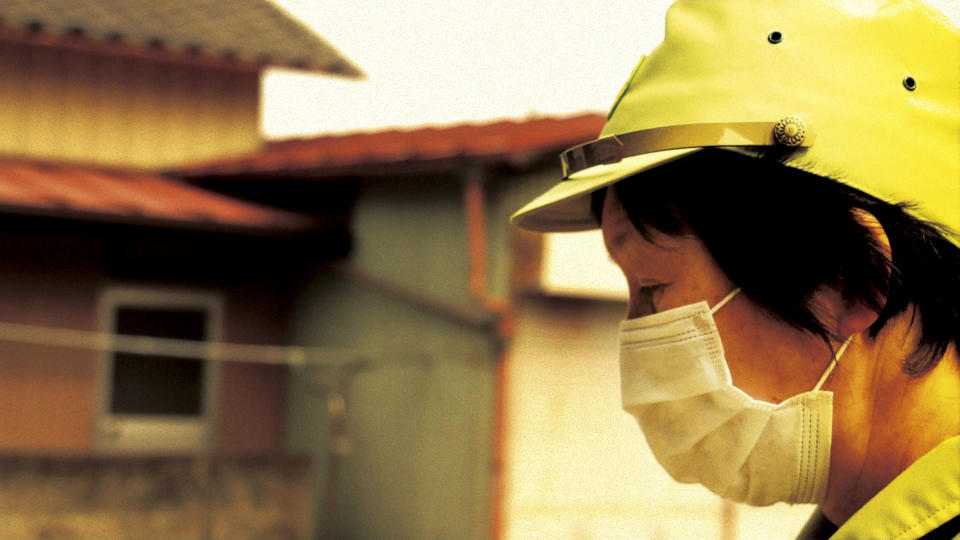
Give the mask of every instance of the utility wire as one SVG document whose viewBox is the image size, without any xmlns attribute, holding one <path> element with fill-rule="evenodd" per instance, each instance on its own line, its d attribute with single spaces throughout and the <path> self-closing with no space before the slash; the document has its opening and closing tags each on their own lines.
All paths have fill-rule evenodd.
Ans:
<svg viewBox="0 0 960 540">
<path fill-rule="evenodd" d="M 245 344 L 125 335 L 106 332 L 80 330 L 14 323 L 0 322 L 0 341 L 79 349 L 206 360 L 299 366 L 308 364 L 313 365 L 339 366 L 367 359 L 367 355 L 363 355 L 359 351 L 343 348 Z"/>
</svg>

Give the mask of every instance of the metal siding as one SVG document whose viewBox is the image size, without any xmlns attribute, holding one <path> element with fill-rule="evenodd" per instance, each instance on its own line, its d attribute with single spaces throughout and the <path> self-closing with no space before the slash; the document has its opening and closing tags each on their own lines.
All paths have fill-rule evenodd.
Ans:
<svg viewBox="0 0 960 540">
<path fill-rule="evenodd" d="M 61 136 L 59 128 L 60 122 L 63 118 L 65 97 L 58 87 L 66 87 L 62 79 L 62 66 L 59 62 L 60 58 L 45 49 L 33 49 L 26 52 L 29 58 L 28 77 L 25 87 L 28 92 L 28 116 L 26 125 L 27 133 L 25 144 L 30 148 L 36 148 L 38 152 L 48 155 L 56 155 L 61 152 L 58 146 Z"/>
<path fill-rule="evenodd" d="M 0 76 L 4 81 L 0 89 L 5 106 L 0 109 L 0 121 L 6 128 L 0 140 L 0 152 L 7 154 L 149 168 L 170 167 L 192 162 L 251 152 L 259 147 L 258 119 L 259 76 L 256 72 L 198 67 L 127 58 L 111 57 L 68 50 L 0 42 L 0 58 L 5 59 Z"/>
<path fill-rule="evenodd" d="M 64 81 L 62 87 L 69 90 L 72 96 L 70 105 L 60 112 L 67 115 L 68 121 L 61 122 L 59 135 L 63 145 L 62 154 L 69 159 L 89 159 L 87 149 L 101 146 L 96 136 L 100 114 L 98 100 L 97 78 L 91 75 L 101 70 L 102 59 L 91 55 L 74 55 L 62 65 Z M 29 153 L 29 147 L 24 150 Z"/>
</svg>

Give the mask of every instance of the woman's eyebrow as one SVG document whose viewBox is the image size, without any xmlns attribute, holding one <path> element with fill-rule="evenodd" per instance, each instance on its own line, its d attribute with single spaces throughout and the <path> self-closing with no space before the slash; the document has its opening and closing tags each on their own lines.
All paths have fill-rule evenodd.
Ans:
<svg viewBox="0 0 960 540">
<path fill-rule="evenodd" d="M 621 231 L 614 234 L 611 243 L 613 248 L 621 249 L 627 242 L 629 234 L 628 235 L 628 231 Z"/>
</svg>

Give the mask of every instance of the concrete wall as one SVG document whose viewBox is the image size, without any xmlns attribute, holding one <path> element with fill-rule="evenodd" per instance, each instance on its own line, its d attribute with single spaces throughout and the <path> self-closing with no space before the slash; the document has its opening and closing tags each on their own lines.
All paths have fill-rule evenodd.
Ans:
<svg viewBox="0 0 960 540">
<path fill-rule="evenodd" d="M 490 535 L 493 422 L 497 341 L 492 319 L 472 302 L 467 291 L 468 267 L 460 180 L 455 176 L 393 178 L 365 183 L 356 207 L 353 224 L 355 248 L 348 265 L 317 272 L 302 293 L 296 321 L 296 340 L 312 345 L 361 350 L 354 373 L 339 379 L 335 367 L 301 368 L 291 380 L 289 442 L 294 450 L 313 452 L 319 470 L 316 480 L 318 528 L 331 525 L 329 538 L 418 539 L 434 538 L 481 539 Z M 329 434 L 339 426 L 326 400 L 338 386 L 346 396 L 345 423 L 346 441 L 332 441 Z"/>
<path fill-rule="evenodd" d="M 28 457 L 0 456 L 0 538 L 7 540 L 77 540 L 100 539 L 135 540 L 175 539 L 242 540 L 306 540 L 311 538 L 309 460 L 299 457 L 249 459 L 168 457 L 115 458 L 93 457 Z"/>
<path fill-rule="evenodd" d="M 255 150 L 259 144 L 259 71 L 183 65 L 133 57 L 118 58 L 95 53 L 10 42 L 0 42 L 0 126 L 0 154 L 113 165 L 161 168 Z"/>
</svg>

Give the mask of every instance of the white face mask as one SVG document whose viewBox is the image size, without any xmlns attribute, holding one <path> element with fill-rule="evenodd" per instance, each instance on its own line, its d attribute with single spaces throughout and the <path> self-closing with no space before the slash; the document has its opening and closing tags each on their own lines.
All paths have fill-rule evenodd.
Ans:
<svg viewBox="0 0 960 540">
<path fill-rule="evenodd" d="M 740 290 L 736 289 L 711 311 L 705 301 L 626 321 L 621 324 L 621 383 L 624 409 L 636 418 L 656 458 L 675 480 L 686 483 L 700 483 L 723 498 L 755 505 L 766 505 L 781 501 L 793 503 L 818 503 L 822 501 L 827 485 L 832 431 L 832 392 L 819 390 L 853 336 L 843 344 L 813 390 L 793 397 L 777 405 L 755 400 L 733 385 L 717 329 L 712 315 Z"/>
</svg>

